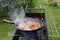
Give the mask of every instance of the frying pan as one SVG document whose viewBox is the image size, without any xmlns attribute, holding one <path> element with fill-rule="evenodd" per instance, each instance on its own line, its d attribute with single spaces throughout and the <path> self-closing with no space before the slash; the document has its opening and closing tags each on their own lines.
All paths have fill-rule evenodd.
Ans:
<svg viewBox="0 0 60 40">
<path fill-rule="evenodd" d="M 31 30 L 27 30 L 21 29 L 19 27 L 18 28 L 16 24 L 11 21 L 4 19 L 3 18 L 3 22 L 16 25 L 16 28 L 20 30 L 29 31 L 34 31 L 40 29 L 43 25 L 44 24 L 40 21 L 38 22 L 42 25 L 37 29 L 32 30 L 34 29 Z"/>
</svg>

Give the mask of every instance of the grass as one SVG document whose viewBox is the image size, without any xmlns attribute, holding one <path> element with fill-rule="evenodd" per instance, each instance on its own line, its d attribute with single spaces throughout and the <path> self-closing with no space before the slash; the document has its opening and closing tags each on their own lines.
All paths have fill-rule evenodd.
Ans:
<svg viewBox="0 0 60 40">
<path fill-rule="evenodd" d="M 46 17 L 48 26 L 49 34 L 50 36 L 51 34 L 50 39 L 51 40 L 60 40 L 60 30 L 59 32 L 60 28 L 60 18 L 59 20 L 60 14 L 59 16 L 60 12 L 59 10 L 60 10 L 59 8 L 50 7 L 49 6 L 47 11 L 46 9 Z M 54 23 L 53 24 L 53 22 L 54 22 Z M 56 32 L 56 30 L 57 30 L 57 31 Z M 58 32 L 58 33 L 57 34 L 57 32 Z M 58 34 L 59 34 L 59 35 L 58 36 Z"/>
<path fill-rule="evenodd" d="M 12 40 L 12 37 L 14 37 L 10 35 L 13 35 L 15 31 L 15 27 L 10 24 L 5 24 L 7 23 L 0 22 L 0 40 Z"/>
<path fill-rule="evenodd" d="M 45 2 L 41 3 L 42 2 L 38 3 L 37 7 L 38 6 L 41 4 L 42 8 L 43 8 L 47 9 L 45 11 L 46 19 L 48 27 L 49 34 L 50 36 L 50 40 L 60 40 L 60 7 L 57 7 L 46 5 Z M 8 33 L 11 32 L 10 34 L 14 34 L 15 30 L 16 30 L 14 26 L 13 25 L 0 22 L 0 40 L 11 40 L 12 38 L 12 36 L 8 36 Z M 59 34 L 59 36 L 57 35 Z M 58 34 L 57 33 L 58 31 Z"/>
</svg>

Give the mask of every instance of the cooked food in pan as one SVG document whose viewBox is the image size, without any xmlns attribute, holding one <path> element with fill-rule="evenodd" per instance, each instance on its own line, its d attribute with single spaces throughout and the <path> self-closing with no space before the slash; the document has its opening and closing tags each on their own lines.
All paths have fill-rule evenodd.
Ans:
<svg viewBox="0 0 60 40">
<path fill-rule="evenodd" d="M 28 19 L 30 20 L 26 19 L 28 20 L 23 19 L 25 20 L 20 21 L 20 23 L 18 23 L 17 28 L 21 30 L 36 30 L 40 28 L 41 28 L 42 24 L 41 22 L 36 22 L 39 20 L 32 19 L 34 20 L 30 19 L 32 20 Z"/>
</svg>

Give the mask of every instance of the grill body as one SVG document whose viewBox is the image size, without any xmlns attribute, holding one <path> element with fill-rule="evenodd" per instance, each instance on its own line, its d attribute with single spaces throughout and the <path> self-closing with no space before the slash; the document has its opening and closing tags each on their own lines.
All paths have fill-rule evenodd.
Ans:
<svg viewBox="0 0 60 40">
<path fill-rule="evenodd" d="M 49 40 L 47 27 L 45 16 L 45 14 L 43 13 L 26 13 L 26 17 L 38 18 L 41 22 L 42 20 L 43 25 L 44 24 L 40 29 L 31 31 L 20 30 L 18 29 L 16 30 L 15 35 L 14 35 L 12 40 Z M 43 18 L 43 20 L 40 19 Z"/>
</svg>

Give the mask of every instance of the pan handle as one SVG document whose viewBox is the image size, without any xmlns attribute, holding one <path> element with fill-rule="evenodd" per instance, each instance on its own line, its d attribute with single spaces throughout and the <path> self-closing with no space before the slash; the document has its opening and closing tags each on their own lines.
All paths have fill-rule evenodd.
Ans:
<svg viewBox="0 0 60 40">
<path fill-rule="evenodd" d="M 3 19 L 4 24 L 5 23 L 14 24 L 16 24 L 11 21 L 6 19 Z"/>
</svg>

